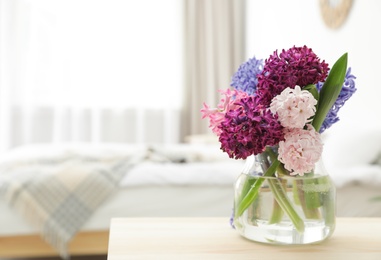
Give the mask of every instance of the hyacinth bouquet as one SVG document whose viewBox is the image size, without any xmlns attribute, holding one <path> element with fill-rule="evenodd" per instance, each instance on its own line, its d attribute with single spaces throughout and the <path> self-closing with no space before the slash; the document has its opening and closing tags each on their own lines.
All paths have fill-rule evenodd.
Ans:
<svg viewBox="0 0 381 260">
<path fill-rule="evenodd" d="M 203 118 L 208 118 L 211 130 L 218 136 L 222 151 L 227 153 L 230 158 L 239 159 L 246 159 L 251 156 L 258 156 L 262 162 L 263 177 L 274 177 L 274 181 L 268 181 L 276 202 L 281 207 L 274 207 L 270 223 L 278 222 L 285 212 L 298 232 L 304 233 L 304 222 L 288 199 L 284 185 L 276 179 L 285 176 L 297 179 L 313 176 L 316 163 L 320 160 L 323 150 L 323 143 L 321 134 L 339 120 L 337 112 L 352 95 L 356 91 L 354 77 L 351 73 L 351 68 L 347 69 L 347 54 L 342 55 L 331 68 L 322 60 L 308 46 L 294 47 L 287 50 L 276 51 L 265 61 L 253 58 L 242 64 L 232 78 L 231 88 L 221 91 L 222 99 L 216 108 L 212 108 L 205 104 L 201 111 Z M 259 190 L 264 180 L 263 178 L 247 179 L 243 185 L 244 192 L 235 200 L 234 219 L 239 218 L 258 197 Z M 317 213 L 309 204 L 316 204 L 316 199 L 303 198 L 307 204 L 304 213 L 308 218 L 315 218 Z"/>
</svg>

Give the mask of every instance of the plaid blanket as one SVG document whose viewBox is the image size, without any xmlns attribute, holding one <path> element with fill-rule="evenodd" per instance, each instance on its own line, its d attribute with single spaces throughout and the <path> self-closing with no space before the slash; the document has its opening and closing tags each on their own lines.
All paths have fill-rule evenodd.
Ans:
<svg viewBox="0 0 381 260">
<path fill-rule="evenodd" d="M 32 160 L 16 161 L 0 164 L 0 197 L 4 199 L 33 225 L 39 229 L 43 238 L 57 250 L 63 259 L 70 259 L 67 248 L 69 242 L 98 207 L 117 191 L 118 183 L 131 168 L 145 158 L 146 154 L 137 154 L 125 156 L 92 157 L 84 155 L 67 153 L 62 155 L 48 158 L 36 158 Z"/>
</svg>

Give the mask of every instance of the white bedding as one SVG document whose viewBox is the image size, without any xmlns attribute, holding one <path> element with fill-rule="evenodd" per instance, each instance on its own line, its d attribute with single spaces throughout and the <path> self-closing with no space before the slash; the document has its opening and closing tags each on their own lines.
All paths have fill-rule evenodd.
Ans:
<svg viewBox="0 0 381 260">
<path fill-rule="evenodd" d="M 149 186 L 142 187 L 129 187 L 121 188 L 118 193 L 100 207 L 86 223 L 83 228 L 82 231 L 101 230 L 108 230 L 111 218 L 118 217 L 226 217 L 228 223 L 232 208 L 233 202 L 233 189 L 232 185 L 209 186 L 208 185 L 190 186 L 177 186 L 173 185 Z M 381 201 L 374 201 L 371 199 L 380 195 L 380 188 L 374 187 L 353 183 L 337 189 L 337 217 L 381 217 Z M 37 234 L 38 230 L 27 224 L 25 220 L 18 214 L 11 209 L 2 201 L 0 201 L 0 223 L 3 223 L 0 230 L 0 236 L 22 235 L 29 234 Z"/>
<path fill-rule="evenodd" d="M 233 184 L 241 169 L 244 162 L 230 159 L 218 149 L 218 145 L 205 145 L 158 146 L 154 147 L 157 152 L 153 154 L 151 160 L 143 162 L 128 172 L 120 183 L 120 189 L 117 194 L 102 205 L 84 225 L 83 230 L 108 230 L 111 217 L 201 216 L 225 216 L 228 222 L 231 213 L 233 201 Z M 361 179 L 358 173 L 344 174 L 349 172 L 349 168 L 344 169 L 341 173 L 337 170 L 328 169 L 338 189 L 337 200 L 337 215 L 344 217 L 355 217 L 359 216 L 370 217 L 381 217 L 381 201 L 374 201 L 370 199 L 381 195 L 380 183 L 381 179 L 380 166 L 360 164 L 352 167 L 352 171 L 361 171 Z M 84 153 L 96 156 L 107 156 L 111 157 L 123 153 L 138 153 L 146 149 L 146 146 L 105 145 L 95 146 L 73 144 L 64 146 L 54 146 L 34 145 L 17 149 L 2 158 L 1 162 L 16 160 L 23 158 L 28 159 L 42 156 L 46 158 L 59 156 L 63 153 Z M 30 226 L 15 212 L 0 199 L 0 223 L 5 223 L 0 230 L 0 236 L 37 233 L 36 229 Z"/>
<path fill-rule="evenodd" d="M 233 202 L 233 189 L 231 185 L 214 187 L 213 186 L 155 186 L 133 187 L 120 189 L 118 193 L 100 207 L 86 223 L 82 230 L 108 230 L 111 218 L 116 217 L 212 217 L 219 216 L 227 218 L 227 225 L 232 210 Z M 37 234 L 38 230 L 27 224 L 23 218 L 0 201 L 0 223 L 7 223 L 0 228 L 0 236 L 18 235 L 27 234 Z"/>
<path fill-rule="evenodd" d="M 187 186 L 195 186 L 199 185 L 204 186 L 232 186 L 241 170 L 244 164 L 243 161 L 227 160 L 225 161 L 205 163 L 207 162 L 180 163 L 176 164 L 145 162 L 136 166 L 124 177 L 120 183 L 121 187 L 152 186 L 174 185 Z"/>
<path fill-rule="evenodd" d="M 178 184 L 219 183 L 229 184 L 235 180 L 236 174 L 235 169 L 239 172 L 244 162 L 240 160 L 229 159 L 219 148 L 219 144 L 203 144 L 199 143 L 190 145 L 186 144 L 168 145 L 164 146 L 158 145 L 150 145 L 156 152 L 151 161 L 140 165 L 130 172 L 120 184 L 124 186 L 145 185 L 149 184 L 160 185 L 169 183 Z M 368 133 L 361 132 L 352 138 L 343 135 L 336 137 L 325 136 L 323 159 L 326 168 L 337 187 L 342 187 L 353 182 L 379 187 L 381 183 L 381 164 L 371 163 L 381 156 L 381 130 L 375 130 Z M 128 153 L 142 153 L 147 149 L 148 145 L 135 145 L 113 144 L 92 145 L 81 143 L 74 144 L 44 145 L 28 145 L 13 150 L 0 158 L 0 164 L 5 161 L 9 162 L 15 160 L 27 160 L 35 158 L 53 158 L 65 154 L 86 154 L 90 156 L 106 158 Z M 208 171 L 204 173 L 202 170 L 207 162 Z M 177 163 L 164 163 L 176 161 L 180 162 L 184 160 L 187 164 Z M 164 156 L 156 156 L 160 153 Z"/>
</svg>

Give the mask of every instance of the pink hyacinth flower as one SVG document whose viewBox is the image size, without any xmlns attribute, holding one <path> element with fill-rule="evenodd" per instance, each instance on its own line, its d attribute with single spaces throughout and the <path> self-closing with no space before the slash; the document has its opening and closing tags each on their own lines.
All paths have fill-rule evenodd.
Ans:
<svg viewBox="0 0 381 260">
<path fill-rule="evenodd" d="M 302 176 L 306 173 L 310 172 L 313 170 L 316 163 L 320 158 L 323 150 L 323 145 L 320 134 L 309 124 L 307 130 L 296 128 L 288 129 L 284 137 L 285 140 L 279 142 L 278 157 L 279 161 L 283 163 L 285 168 L 286 169 L 291 172 L 290 175 L 298 175 Z"/>
<path fill-rule="evenodd" d="M 219 136 L 222 130 L 218 128 L 223 120 L 224 122 L 225 115 L 228 110 L 233 110 L 238 106 L 234 104 L 236 101 L 249 96 L 246 92 L 235 90 L 226 89 L 228 90 L 220 90 L 219 92 L 226 97 L 221 99 L 219 104 L 218 104 L 217 108 L 210 108 L 207 104 L 203 103 L 203 107 L 201 110 L 202 118 L 209 118 L 209 126 L 213 132 L 218 136 Z"/>
<path fill-rule="evenodd" d="M 288 87 L 279 94 L 272 99 L 270 107 L 271 112 L 278 115 L 278 119 L 283 127 L 290 128 L 303 128 L 305 124 L 311 121 L 311 117 L 315 114 L 317 101 L 309 91 L 305 90 L 301 90 L 300 86 L 297 86 L 293 89 Z"/>
</svg>

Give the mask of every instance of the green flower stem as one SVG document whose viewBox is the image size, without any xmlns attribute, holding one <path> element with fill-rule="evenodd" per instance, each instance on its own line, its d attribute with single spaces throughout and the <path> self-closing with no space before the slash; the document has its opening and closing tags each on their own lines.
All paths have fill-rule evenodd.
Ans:
<svg viewBox="0 0 381 260">
<path fill-rule="evenodd" d="M 248 193 L 250 189 L 254 184 L 255 186 L 255 183 L 257 180 L 253 178 L 246 178 L 244 182 L 240 196 L 238 200 L 238 203 L 235 204 L 240 204 L 244 198 Z"/>
<path fill-rule="evenodd" d="M 269 221 L 269 224 L 273 224 L 278 223 L 281 221 L 284 214 L 284 212 L 280 206 L 276 199 L 274 199 L 273 206 L 272 214 Z M 287 180 L 286 183 L 283 179 L 282 184 L 285 189 L 287 189 Z"/>
<path fill-rule="evenodd" d="M 304 192 L 305 200 L 307 209 L 316 209 L 318 208 L 322 205 L 320 199 L 320 192 L 318 191 L 312 191 L 308 190 Z M 309 187 L 319 185 L 319 183 L 317 179 L 304 179 L 303 182 L 303 186 L 306 187 L 306 186 Z"/>
<path fill-rule="evenodd" d="M 336 214 L 335 209 L 335 197 L 325 201 L 325 206 L 327 208 L 323 211 L 325 215 L 324 216 L 324 217 L 326 224 L 331 225 L 335 224 L 335 218 Z M 330 187 L 334 186 L 329 176 L 324 177 L 326 178 L 319 179 L 319 184 L 325 185 Z M 333 195 L 336 196 L 336 194 Z"/>
<path fill-rule="evenodd" d="M 262 177 L 274 177 L 277 169 L 282 170 L 280 162 L 277 158 L 275 153 L 269 147 L 266 151 L 272 164 L 270 165 L 269 161 L 263 153 L 261 156 L 262 164 L 266 165 L 266 169 L 264 175 L 255 180 L 248 191 L 243 198 L 238 201 L 237 206 L 235 213 L 235 217 L 240 217 L 244 212 L 255 200 L 258 196 L 259 190 L 265 180 L 266 179 Z M 286 212 L 298 232 L 303 233 L 305 227 L 303 221 L 293 207 L 292 204 L 287 196 L 287 194 L 282 185 L 282 182 L 275 178 L 268 180 L 269 186 L 273 193 L 279 208 L 275 208 L 276 212 L 274 213 L 271 221 L 280 221 L 282 212 Z M 247 183 L 243 186 L 246 187 Z M 245 182 L 249 182 L 248 180 Z"/>
<path fill-rule="evenodd" d="M 325 218 L 325 223 L 330 226 L 334 226 L 334 225 L 336 222 L 335 202 L 335 200 L 333 199 L 326 201 L 327 204 L 325 212 L 326 215 L 324 216 Z"/>
<path fill-rule="evenodd" d="M 269 224 L 279 223 L 281 220 L 284 214 L 284 212 L 279 204 L 275 198 L 274 200 L 274 204 L 272 214 L 269 221 Z M 277 173 L 278 177 L 288 176 L 287 172 L 285 169 L 283 164 L 281 162 L 277 168 Z M 277 156 L 273 150 L 269 149 L 267 149 L 267 153 L 269 154 L 271 160 L 275 160 L 277 157 Z M 287 180 L 286 183 L 283 183 L 283 186 L 286 190 L 285 184 L 287 187 Z"/>
<path fill-rule="evenodd" d="M 280 207 L 288 215 L 290 219 L 293 223 L 298 232 L 303 233 L 304 231 L 304 221 L 303 221 L 295 210 L 287 195 L 287 192 L 285 191 L 281 181 L 277 179 L 269 179 L 268 182 L 271 189 L 274 195 L 274 196 Z M 271 160 L 277 160 L 277 157 L 274 151 L 270 148 L 266 149 L 269 155 Z M 279 164 L 277 168 L 278 168 L 278 172 L 282 175 L 287 175 L 285 170 L 283 166 L 283 164 Z M 281 214 L 277 212 L 276 212 L 275 214 Z"/>
<path fill-rule="evenodd" d="M 300 217 L 293 207 L 292 204 L 287 196 L 286 192 L 283 188 L 282 184 L 279 180 L 274 178 L 275 179 L 268 179 L 268 182 L 271 189 L 273 193 L 275 198 L 279 204 L 282 209 L 286 212 L 290 219 L 293 223 L 296 229 L 299 233 L 303 233 L 305 228 L 303 220 Z"/>
<path fill-rule="evenodd" d="M 293 197 L 295 205 L 301 205 L 301 203 L 299 195 L 299 191 L 297 183 L 297 180 L 293 180 L 292 182 L 294 183 L 292 185 Z"/>
<path fill-rule="evenodd" d="M 240 217 L 243 213 L 257 197 L 258 196 L 258 192 L 263 183 L 265 179 L 260 177 L 260 178 L 256 179 L 249 190 L 245 196 L 240 202 L 236 210 L 236 217 Z M 277 168 L 280 163 L 279 160 L 275 160 L 271 165 L 265 172 L 263 177 L 268 177 L 273 176 Z"/>
<path fill-rule="evenodd" d="M 297 189 L 299 200 L 305 216 L 308 219 L 320 219 L 321 217 L 320 211 L 317 208 L 321 206 L 320 201 L 319 193 L 317 192 L 306 192 L 300 187 L 302 187 L 307 184 L 306 182 L 310 182 L 313 180 L 296 180 Z M 307 185 L 312 185 L 312 183 L 307 183 L 309 184 Z"/>
<path fill-rule="evenodd" d="M 281 221 L 284 214 L 284 212 L 277 201 L 274 198 L 272 214 L 269 221 L 269 224 L 273 224 L 278 223 Z"/>
<path fill-rule="evenodd" d="M 294 197 L 295 205 L 301 205 L 304 213 L 307 218 L 316 219 L 320 219 L 321 217 L 320 211 L 317 208 L 321 206 L 320 198 L 318 192 L 313 192 L 305 193 L 299 188 L 297 187 L 301 187 L 306 183 L 313 185 L 314 180 L 310 180 L 306 179 L 307 180 L 296 180 L 294 184 L 296 184 L 296 190 L 294 190 Z M 284 176 L 288 175 L 285 169 L 283 164 L 280 164 L 277 170 L 280 175 Z M 271 158 L 276 158 L 276 155 L 272 150 L 268 151 L 268 152 Z"/>
<path fill-rule="evenodd" d="M 284 214 L 284 212 L 275 198 L 274 197 L 273 204 L 273 209 L 272 214 L 269 220 L 269 224 L 272 224 L 280 222 Z M 266 152 L 260 155 L 259 156 L 259 157 L 261 161 L 262 167 L 265 166 L 264 168 L 268 168 L 270 165 L 270 161 L 274 161 L 278 158 L 272 149 L 267 147 Z M 278 176 L 284 173 L 284 168 L 282 164 L 280 163 L 277 168 L 276 172 Z"/>
</svg>

